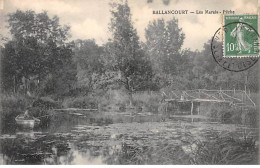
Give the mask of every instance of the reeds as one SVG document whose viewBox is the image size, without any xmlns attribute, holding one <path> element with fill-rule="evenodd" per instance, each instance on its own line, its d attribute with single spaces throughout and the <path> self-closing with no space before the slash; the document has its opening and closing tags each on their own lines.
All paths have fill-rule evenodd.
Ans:
<svg viewBox="0 0 260 168">
<path fill-rule="evenodd" d="M 255 142 L 257 142 L 255 138 L 245 136 L 241 139 L 232 137 L 232 136 L 224 134 L 223 135 L 216 133 L 215 134 L 215 138 L 210 140 L 204 141 L 197 141 L 197 144 L 198 148 L 191 159 L 192 163 L 192 164 L 196 164 L 201 165 L 201 164 L 222 165 L 237 164 L 235 165 L 244 164 L 257 164 L 258 152 L 258 147 Z"/>
</svg>

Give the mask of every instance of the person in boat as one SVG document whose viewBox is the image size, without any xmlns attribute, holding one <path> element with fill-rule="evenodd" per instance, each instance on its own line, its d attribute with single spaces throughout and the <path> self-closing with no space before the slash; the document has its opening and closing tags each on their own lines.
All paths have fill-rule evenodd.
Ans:
<svg viewBox="0 0 260 168">
<path fill-rule="evenodd" d="M 24 114 L 24 119 L 32 119 L 33 117 L 29 115 L 29 110 L 27 108 Z"/>
</svg>

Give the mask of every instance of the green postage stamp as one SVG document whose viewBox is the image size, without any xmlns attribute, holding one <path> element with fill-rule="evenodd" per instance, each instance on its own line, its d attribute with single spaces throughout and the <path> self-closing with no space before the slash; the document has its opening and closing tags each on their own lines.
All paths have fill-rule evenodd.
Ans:
<svg viewBox="0 0 260 168">
<path fill-rule="evenodd" d="M 228 58 L 229 57 L 258 57 L 259 55 L 258 24 L 258 15 L 224 15 L 224 25 L 223 27 L 224 31 L 223 51 L 224 55 L 223 56 Z"/>
</svg>

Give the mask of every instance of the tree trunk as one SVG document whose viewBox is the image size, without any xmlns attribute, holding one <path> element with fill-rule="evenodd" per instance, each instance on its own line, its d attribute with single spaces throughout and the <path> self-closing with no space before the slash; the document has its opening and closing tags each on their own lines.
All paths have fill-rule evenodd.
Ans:
<svg viewBox="0 0 260 168">
<path fill-rule="evenodd" d="M 131 81 L 129 77 L 126 77 L 126 85 L 127 83 L 126 89 L 128 92 L 130 104 L 129 105 L 131 108 L 133 105 L 133 96 L 132 95 L 133 91 L 131 85 L 130 81 L 131 83 Z"/>
<path fill-rule="evenodd" d="M 13 92 L 16 93 L 16 79 L 14 75 L 13 80 Z"/>
</svg>

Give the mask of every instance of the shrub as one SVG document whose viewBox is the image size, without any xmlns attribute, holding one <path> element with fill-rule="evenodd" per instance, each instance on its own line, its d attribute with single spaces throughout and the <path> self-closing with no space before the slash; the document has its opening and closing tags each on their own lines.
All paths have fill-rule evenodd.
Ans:
<svg viewBox="0 0 260 168">
<path fill-rule="evenodd" d="M 17 114 L 17 115 L 25 111 L 26 107 L 33 101 L 26 98 L 26 97 L 19 94 L 11 94 L 9 95 L 3 95 L 1 98 L 1 102 L 2 112 L 1 117 L 6 119 Z"/>
<path fill-rule="evenodd" d="M 136 92 L 138 93 L 133 94 L 133 104 L 138 107 L 142 107 L 142 111 L 151 112 L 158 112 L 158 108 L 160 107 L 162 98 L 161 95 L 156 92 L 157 93 L 140 92 Z"/>
<path fill-rule="evenodd" d="M 63 107 L 66 108 L 85 108 L 85 109 L 89 108 L 94 109 L 98 107 L 98 99 L 91 95 L 87 96 L 73 97 L 64 99 L 63 103 L 62 104 Z"/>
<path fill-rule="evenodd" d="M 122 89 L 119 90 L 108 90 L 106 93 L 99 95 L 99 104 L 102 109 L 102 110 L 111 111 L 125 111 L 126 106 L 129 104 L 130 104 L 130 98 L 128 93 Z"/>
<path fill-rule="evenodd" d="M 258 108 L 252 107 L 247 107 L 243 109 L 243 112 L 241 109 L 241 123 L 247 125 L 251 125 L 249 126 L 257 127 L 258 129 L 259 125 L 259 113 L 257 109 Z"/>
<path fill-rule="evenodd" d="M 33 101 L 32 106 L 35 107 L 46 109 L 59 108 L 60 108 L 61 104 L 60 106 L 60 102 L 57 102 L 52 99 L 53 98 L 47 97 L 42 97 L 40 98 L 39 98 Z"/>
</svg>

